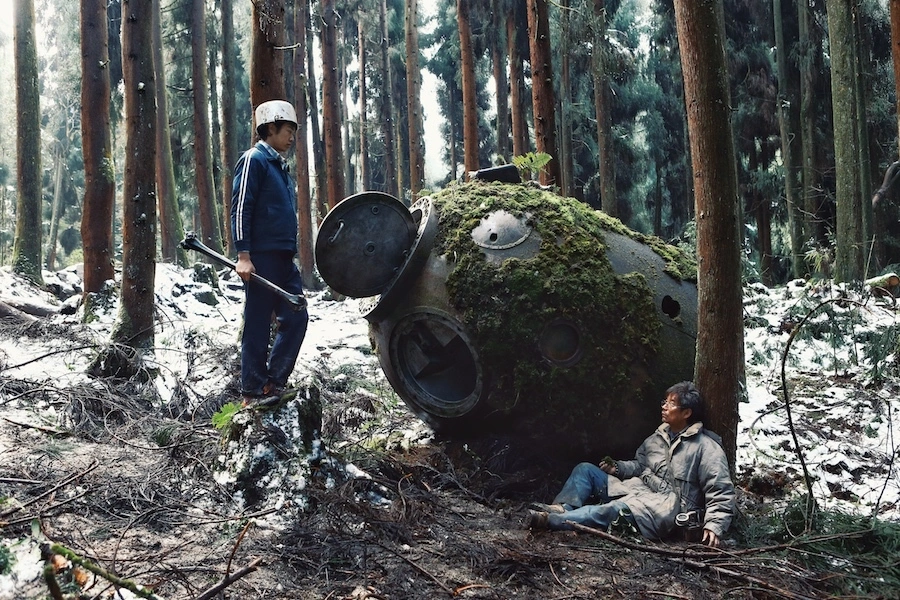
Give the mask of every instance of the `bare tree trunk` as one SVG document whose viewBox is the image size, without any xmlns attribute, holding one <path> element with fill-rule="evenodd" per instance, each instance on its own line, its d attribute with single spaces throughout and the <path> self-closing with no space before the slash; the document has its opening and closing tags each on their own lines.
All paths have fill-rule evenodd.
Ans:
<svg viewBox="0 0 900 600">
<path fill-rule="evenodd" d="M 339 54 L 341 78 L 339 82 L 341 93 L 341 111 L 340 109 L 342 134 L 343 150 L 342 154 L 343 162 L 342 170 L 344 177 L 344 197 L 355 193 L 355 181 L 353 167 L 351 159 L 352 155 L 350 129 L 349 102 L 349 89 L 347 63 L 347 52 L 342 50 Z"/>
<path fill-rule="evenodd" d="M 112 340 L 137 349 L 150 349 L 154 339 L 154 292 L 156 247 L 155 132 L 157 120 L 155 78 L 152 54 L 152 2 L 130 2 L 123 6 L 122 41 L 126 143 L 123 190 L 123 264 L 119 314 L 112 335 Z"/>
<path fill-rule="evenodd" d="M 48 237 L 48 246 L 46 262 L 46 266 L 48 270 L 55 270 L 56 256 L 56 249 L 58 238 L 58 229 L 60 214 L 62 176 L 65 169 L 64 160 L 64 152 L 61 143 L 58 139 L 54 147 L 54 190 L 51 208 L 51 214 L 50 229 Z"/>
<path fill-rule="evenodd" d="M 607 33 L 607 21 L 605 0 L 594 0 L 594 26 L 595 26 L 593 63 L 594 69 L 594 94 L 598 147 L 598 171 L 601 202 L 602 210 L 610 216 L 618 216 L 615 182 L 615 161 L 612 151 L 613 142 L 611 112 L 610 83 L 606 65 L 608 52 Z"/>
<path fill-rule="evenodd" d="M 520 2 L 513 2 L 513 6 L 507 16 L 506 25 L 509 60 L 509 76 L 513 156 L 522 156 L 530 150 L 530 139 L 524 105 L 524 85 L 523 64 L 522 57 L 519 51 L 517 42 L 518 30 L 516 26 L 516 13 L 520 6 Z"/>
<path fill-rule="evenodd" d="M 735 459 L 739 404 L 744 376 L 744 360 L 740 252 L 741 245 L 735 152 L 729 112 L 730 102 L 725 53 L 725 36 L 722 0 L 675 0 L 675 15 L 682 62 L 697 216 L 698 288 L 698 336 L 695 380 L 706 401 L 706 425 L 721 435 L 728 460 L 733 469 Z"/>
<path fill-rule="evenodd" d="M 319 286 L 315 276 L 315 267 L 309 163 L 308 147 L 305 142 L 307 138 L 309 113 L 307 98 L 307 84 L 304 60 L 306 56 L 306 26 L 308 6 L 307 0 L 298 0 L 294 18 L 293 27 L 297 46 L 294 50 L 293 59 L 293 68 L 295 80 L 295 98 L 294 103 L 298 119 L 298 127 L 295 146 L 297 181 L 298 237 L 298 253 L 301 276 L 305 286 L 314 290 Z"/>
<path fill-rule="evenodd" d="M 797 2 L 798 15 L 801 80 L 801 105 L 800 112 L 802 143 L 802 182 L 804 213 L 804 237 L 820 244 L 826 244 L 824 221 L 821 208 L 823 203 L 820 183 L 821 178 L 817 166 L 817 146 L 815 122 L 819 102 L 815 92 L 820 53 L 818 41 L 811 38 L 813 30 L 810 25 L 810 8 L 806 2 Z"/>
<path fill-rule="evenodd" d="M 327 212 L 326 170 L 325 166 L 324 147 L 319 121 L 318 98 L 312 48 L 314 35 L 311 25 L 311 16 L 309 0 L 298 0 L 305 4 L 307 37 L 306 41 L 307 93 L 307 98 L 309 109 L 313 155 L 313 162 L 315 169 L 317 220 L 321 221 Z"/>
<path fill-rule="evenodd" d="M 505 29 L 506 25 L 505 21 L 510 8 L 504 0 L 492 0 L 493 13 L 492 18 L 492 25 L 494 33 L 490 38 L 493 74 L 496 90 L 496 111 L 497 155 L 506 163 L 511 162 L 510 137 L 509 99 L 508 84 L 506 73 L 506 60 L 501 32 Z"/>
<path fill-rule="evenodd" d="M 284 32 L 285 22 L 285 0 L 257 0 L 252 3 L 251 19 L 254 27 L 251 43 L 250 74 L 250 87 L 251 103 L 253 108 L 266 101 L 277 99 L 286 99 L 284 75 L 284 63 L 282 54 L 285 36 Z"/>
<path fill-rule="evenodd" d="M 803 258 L 803 219 L 801 210 L 799 181 L 802 167 L 799 144 L 795 142 L 800 139 L 799 130 L 799 73 L 792 65 L 789 58 L 791 52 L 785 36 L 783 14 L 783 0 L 773 0 L 773 10 L 778 80 L 778 114 L 781 137 L 781 146 L 785 177 L 785 195 L 791 244 L 792 270 L 795 278 L 802 277 L 804 269 Z"/>
<path fill-rule="evenodd" d="M 405 27 L 406 51 L 407 108 L 409 148 L 410 191 L 413 203 L 417 198 L 424 183 L 424 148 L 421 100 L 421 72 L 419 66 L 418 26 L 418 0 L 406 0 Z"/>
<path fill-rule="evenodd" d="M 900 139 L 900 0 L 890 0 L 890 14 L 891 36 L 892 61 L 895 84 L 895 108 L 898 131 L 898 139 Z M 900 151 L 900 145 L 897 150 Z"/>
<path fill-rule="evenodd" d="M 395 135 L 394 130 L 393 111 L 391 103 L 392 92 L 391 71 L 389 56 L 389 35 L 387 19 L 387 7 L 386 0 L 381 0 L 379 19 L 381 35 L 381 61 L 382 75 L 381 108 L 382 132 L 385 149 L 384 165 L 385 179 L 385 192 L 397 197 L 399 193 L 396 175 L 396 156 L 394 142 Z"/>
<path fill-rule="evenodd" d="M 858 166 L 860 191 L 859 192 L 862 227 L 861 235 L 864 245 L 862 249 L 863 255 L 863 279 L 868 278 L 873 270 L 880 262 L 878 258 L 882 247 L 881 240 L 873 238 L 873 216 L 872 205 L 868 200 L 873 196 L 872 171 L 872 164 L 866 111 L 867 107 L 866 80 L 865 74 L 872 71 L 864 49 L 872 46 L 871 42 L 864 39 L 866 31 L 861 18 L 862 5 L 856 0 L 851 11 L 854 30 L 854 98 L 857 108 L 857 130 Z"/>
<path fill-rule="evenodd" d="M 457 0 L 457 20 L 460 42 L 460 66 L 462 85 L 463 129 L 464 151 L 464 167 L 467 172 L 477 171 L 479 167 L 478 149 L 479 145 L 478 132 L 478 113 L 475 84 L 475 71 L 471 29 L 469 22 L 469 0 Z"/>
<path fill-rule="evenodd" d="M 338 33 L 337 26 L 338 20 L 334 0 L 321 0 L 320 6 L 322 23 L 321 40 L 323 76 L 322 81 L 323 125 L 325 152 L 327 203 L 329 209 L 333 208 L 345 195 L 341 141 L 340 99 L 338 93 L 337 56 L 336 46 Z"/>
<path fill-rule="evenodd" d="M 176 186 L 169 124 L 168 107 L 161 27 L 160 0 L 153 0 L 153 51 L 154 67 L 158 84 L 156 88 L 157 114 L 156 143 L 156 176 L 162 260 L 174 262 L 182 266 L 187 265 L 187 253 L 178 243 L 184 238 L 184 231 L 176 194 Z"/>
<path fill-rule="evenodd" d="M 849 0 L 827 0 L 829 47 L 831 57 L 833 117 L 836 176 L 836 227 L 835 280 L 843 282 L 864 279 L 864 253 L 865 243 L 862 207 L 859 156 L 858 120 L 860 116 L 855 90 L 855 76 L 856 61 L 854 49 L 855 36 Z"/>
<path fill-rule="evenodd" d="M 227 92 L 235 89 L 235 60 L 236 52 L 234 40 L 233 9 L 232 0 L 221 0 L 222 36 L 222 88 L 227 91 L 222 95 L 221 108 L 222 112 L 221 119 L 222 184 L 223 214 L 227 218 L 231 213 L 231 207 L 233 176 L 233 169 L 238 157 L 238 145 L 236 137 L 237 121 L 235 99 L 234 94 Z M 229 223 L 224 227 L 225 237 L 225 245 L 229 251 L 234 249 L 233 233 Z"/>
<path fill-rule="evenodd" d="M 532 94 L 536 147 L 538 152 L 549 154 L 551 159 L 540 173 L 539 181 L 543 185 L 558 185 L 560 178 L 560 165 L 557 145 L 555 107 L 548 12 L 547 0 L 527 0 L 528 26 L 532 72 Z"/>
<path fill-rule="evenodd" d="M 558 183 L 561 195 L 568 197 L 572 196 L 572 142 L 570 60 L 569 62 L 571 29 L 570 22 L 570 5 L 569 0 L 560 0 L 560 26 L 561 30 L 560 51 L 561 70 L 559 108 L 560 115 L 559 144 L 560 179 Z"/>
<path fill-rule="evenodd" d="M 81 0 L 81 60 L 82 76 L 81 103 L 82 149 L 85 174 L 85 185 L 82 214 L 81 233 L 84 258 L 83 281 L 86 319 L 92 314 L 90 296 L 101 291 L 105 282 L 114 278 L 112 224 L 115 190 L 114 172 L 111 146 L 110 107 L 111 82 L 109 68 L 107 10 L 106 0 Z"/>
<path fill-rule="evenodd" d="M 220 220 L 216 207 L 216 197 L 211 157 L 209 113 L 209 91 L 207 70 L 205 0 L 193 0 L 192 9 L 192 21 L 193 33 L 192 48 L 193 116 L 195 175 L 197 189 L 202 238 L 205 244 L 220 254 L 223 251 L 219 226 Z"/>
<path fill-rule="evenodd" d="M 367 105 L 368 101 L 367 78 L 366 70 L 367 66 L 366 39 L 366 32 L 365 23 L 367 19 L 361 7 L 358 13 L 358 51 L 359 73 L 359 179 L 362 191 L 370 189 L 371 183 L 368 136 Z"/>
<path fill-rule="evenodd" d="M 16 226 L 13 251 L 13 271 L 37 284 L 42 284 L 42 193 L 39 96 L 37 55 L 35 36 L 35 16 L 33 0 L 14 0 L 14 30 L 17 128 L 16 146 L 17 166 L 17 193 Z"/>
</svg>

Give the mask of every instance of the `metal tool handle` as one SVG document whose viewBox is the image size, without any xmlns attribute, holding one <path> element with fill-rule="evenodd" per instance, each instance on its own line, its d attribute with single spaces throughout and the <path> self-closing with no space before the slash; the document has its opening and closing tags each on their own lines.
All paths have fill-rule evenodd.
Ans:
<svg viewBox="0 0 900 600">
<path fill-rule="evenodd" d="M 213 250 L 201 242 L 193 232 L 187 232 L 185 238 L 180 242 L 180 246 L 185 249 L 197 251 L 213 259 L 219 263 L 236 271 L 236 263 L 225 256 Z M 250 279 L 282 297 L 292 306 L 293 310 L 298 311 L 307 309 L 307 302 L 305 297 L 296 294 L 292 294 L 270 281 L 255 273 L 251 273 Z"/>
</svg>

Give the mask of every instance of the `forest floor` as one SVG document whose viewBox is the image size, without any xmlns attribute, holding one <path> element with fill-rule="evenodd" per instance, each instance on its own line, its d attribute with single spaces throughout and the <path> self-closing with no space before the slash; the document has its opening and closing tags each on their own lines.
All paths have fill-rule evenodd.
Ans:
<svg viewBox="0 0 900 600">
<path fill-rule="evenodd" d="M 562 482 L 559 473 L 549 474 L 542 464 L 524 464 L 502 448 L 438 440 L 395 397 L 368 360 L 347 366 L 341 353 L 361 350 L 358 329 L 334 342 L 310 340 L 319 358 L 308 366 L 321 384 L 323 453 L 335 459 L 318 462 L 305 485 L 305 506 L 291 506 L 291 500 L 241 510 L 213 472 L 224 442 L 209 418 L 226 398 L 235 397 L 235 381 L 221 377 L 208 405 L 176 409 L 176 393 L 164 404 L 141 383 L 60 376 L 57 369 L 82 372 L 76 348 L 91 348 L 90 338 L 77 326 L 41 319 L 6 319 L 0 326 L 4 356 L 0 379 L 0 598 L 21 600 L 54 597 L 43 577 L 42 549 L 54 543 L 125 579 L 148 587 L 165 600 L 254 599 L 585 598 L 830 598 L 851 597 L 888 598 L 897 573 L 896 552 L 884 544 L 897 543 L 896 503 L 881 490 L 880 525 L 866 519 L 829 517 L 829 524 L 806 532 L 797 499 L 802 490 L 795 465 L 745 464 L 738 469 L 740 516 L 721 550 L 685 542 L 650 543 L 627 531 L 532 532 L 524 524 L 530 500 L 549 501 Z M 797 407 L 810 407 L 798 426 L 827 445 L 850 435 L 834 422 L 826 428 L 808 426 L 824 398 L 855 398 L 853 405 L 882 405 L 880 393 L 896 398 L 897 380 L 887 379 L 875 389 L 867 377 L 796 370 L 789 381 Z M 126 587 L 61 560 L 56 577 L 64 598 L 135 598 Z M 871 487 L 898 481 L 893 462 L 897 447 L 891 431 L 889 454 L 855 462 L 843 448 L 843 468 Z M 191 354 L 189 373 L 234 372 L 235 346 L 216 341 Z M 23 375 L 14 347 L 30 347 L 38 365 L 52 353 L 54 363 Z M 312 328 L 325 329 L 330 302 L 321 294 L 311 300 Z M 768 409 L 753 421 L 757 431 L 776 429 L 762 420 Z M 881 423 L 891 424 L 894 407 L 889 404 Z M 834 551 L 834 537 L 853 558 Z M 829 484 L 834 496 L 854 494 Z M 784 437 L 761 453 L 771 455 Z M 759 449 L 767 439 L 759 436 L 752 444 Z M 182 377 L 185 388 L 198 380 Z M 18 298 L 20 308 L 35 305 Z M 828 471 L 829 460 L 815 461 Z"/>
</svg>

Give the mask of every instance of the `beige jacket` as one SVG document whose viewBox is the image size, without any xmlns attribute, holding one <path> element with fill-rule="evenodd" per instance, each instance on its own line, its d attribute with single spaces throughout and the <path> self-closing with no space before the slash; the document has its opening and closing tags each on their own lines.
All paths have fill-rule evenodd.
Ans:
<svg viewBox="0 0 900 600">
<path fill-rule="evenodd" d="M 675 516 L 680 512 L 705 509 L 705 515 L 700 518 L 704 527 L 721 537 L 731 524 L 735 509 L 734 502 L 735 494 L 726 457 L 721 445 L 721 439 L 715 433 L 705 430 L 701 422 L 691 425 L 670 443 L 669 425 L 664 423 L 646 439 L 637 451 L 634 460 L 616 461 L 616 476 L 610 476 L 608 488 L 610 497 L 623 501 L 630 509 L 643 535 L 650 539 L 663 539 L 674 529 Z"/>
</svg>

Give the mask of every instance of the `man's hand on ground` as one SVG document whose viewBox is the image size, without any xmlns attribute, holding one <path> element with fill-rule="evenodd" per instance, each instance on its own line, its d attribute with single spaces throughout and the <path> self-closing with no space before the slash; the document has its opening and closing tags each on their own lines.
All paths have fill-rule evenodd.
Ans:
<svg viewBox="0 0 900 600">
<path fill-rule="evenodd" d="M 718 547 L 720 542 L 719 538 L 715 533 L 708 529 L 704 529 L 703 532 L 702 542 L 707 545 L 711 547 Z"/>
</svg>

